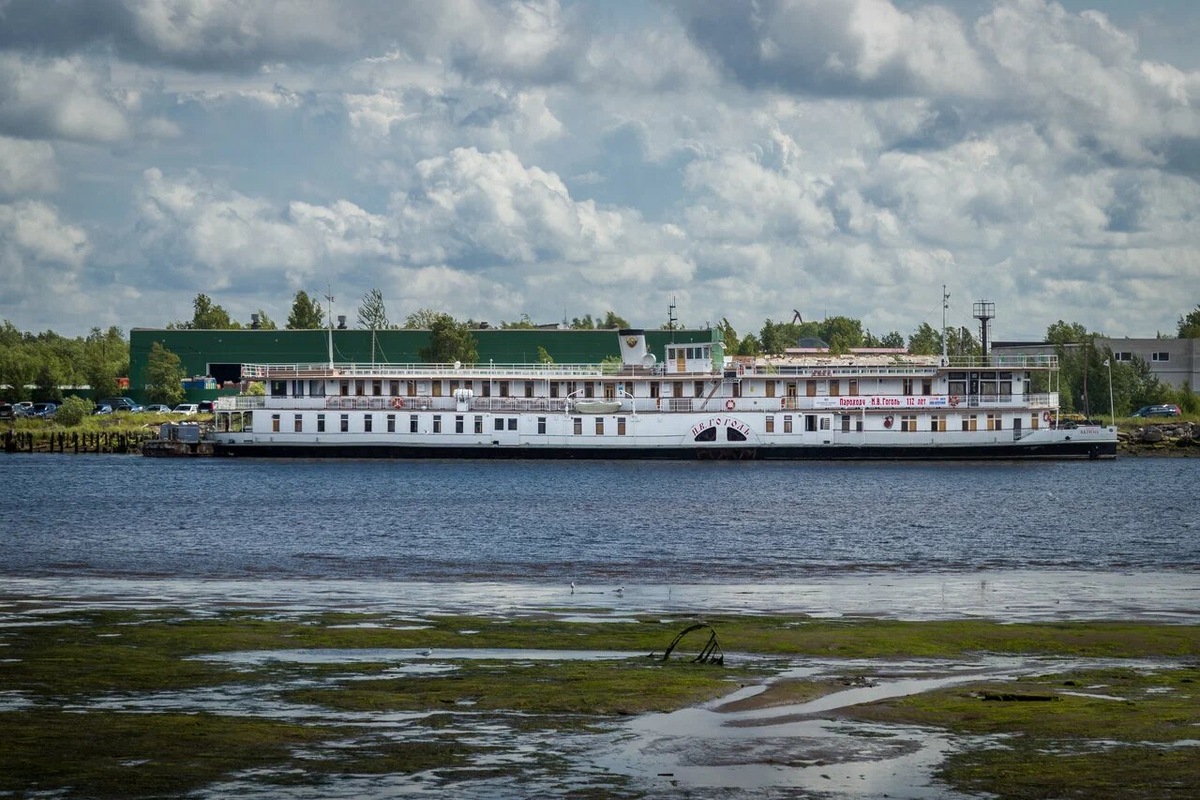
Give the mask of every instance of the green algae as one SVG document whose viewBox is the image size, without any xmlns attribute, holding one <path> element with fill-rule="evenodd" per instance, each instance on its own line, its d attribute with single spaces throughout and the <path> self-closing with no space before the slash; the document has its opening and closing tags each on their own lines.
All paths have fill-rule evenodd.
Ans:
<svg viewBox="0 0 1200 800">
<path fill-rule="evenodd" d="M 874 703 L 846 711 L 845 716 L 878 722 L 925 725 L 979 737 L 975 745 L 951 756 L 939 771 L 941 779 L 964 791 L 987 792 L 1010 798 L 1088 798 L 1118 796 L 1130 798 L 1192 798 L 1200 778 L 1200 759 L 1195 742 L 1200 725 L 1200 667 L 1193 665 L 1143 670 L 1128 667 L 1069 672 L 1004 682 L 992 681 Z M 1039 697 L 1054 696 L 1055 702 L 995 701 L 987 697 Z"/>
<path fill-rule="evenodd" d="M 25 613 L 18 605 L 1 634 L 0 686 L 29 705 L 0 713 L 7 746 L 0 753 L 0 793 L 58 792 L 67 797 L 146 797 L 181 794 L 252 770 L 260 782 L 318 783 L 338 775 L 431 773 L 441 782 L 520 773 L 528 764 L 487 760 L 513 735 L 595 732 L 622 715 L 671 710 L 725 695 L 740 685 L 761 681 L 797 659 L 953 659 L 988 654 L 1183 660 L 1200 656 L 1199 626 L 1114 622 L 1003 624 L 982 620 L 912 622 L 866 619 L 817 620 L 786 616 L 708 616 L 728 657 L 729 667 L 655 661 L 643 657 L 596 661 L 446 660 L 452 671 L 395 675 L 395 659 L 338 660 L 338 652 L 369 649 L 523 648 L 658 653 L 695 618 L 642 616 L 631 621 L 569 622 L 547 613 L 512 616 L 410 615 L 367 613 L 284 614 L 272 609 L 242 609 L 200 614 L 174 608 Z M 1184 797 L 1171 787 L 1197 781 L 1195 749 L 1171 746 L 1197 731 L 1197 668 L 1176 666 L 1150 672 L 1131 667 L 988 683 L 861 707 L 853 715 L 888 722 L 939 727 L 981 740 L 949 758 L 940 776 L 957 787 L 1015 797 L 1106 796 L 1115 784 L 1103 776 L 1114 769 L 1130 797 Z M 165 693 L 225 686 L 251 688 L 286 712 L 300 703 L 329 711 L 301 722 L 149 709 L 137 714 L 98 709 L 93 701 L 120 697 L 124 708 Z M 826 681 L 780 681 L 755 700 L 725 710 L 800 702 L 839 687 Z M 396 739 L 350 727 L 337 715 L 418 712 Z M 200 660 L 197 655 L 300 649 L 328 650 L 328 662 Z M 1055 703 L 985 702 L 983 693 L 1057 693 Z M 500 733 L 467 741 L 460 734 L 467 719 Z M 547 755 L 538 769 L 568 771 L 570 764 Z M 1069 693 L 1114 695 L 1119 700 L 1079 697 Z"/>
</svg>

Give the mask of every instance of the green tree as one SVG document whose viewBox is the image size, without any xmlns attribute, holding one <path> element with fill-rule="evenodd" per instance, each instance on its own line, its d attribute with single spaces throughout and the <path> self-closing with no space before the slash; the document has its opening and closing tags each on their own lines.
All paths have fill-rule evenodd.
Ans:
<svg viewBox="0 0 1200 800">
<path fill-rule="evenodd" d="M 890 348 L 900 348 L 905 347 L 905 341 L 903 335 L 898 331 L 893 330 L 880 339 L 880 346 Z"/>
<path fill-rule="evenodd" d="M 174 406 L 182 401 L 184 397 L 182 382 L 186 377 L 180 357 L 158 342 L 153 342 L 147 361 L 146 375 L 148 394 L 152 402 Z"/>
<path fill-rule="evenodd" d="M 1200 304 L 1196 308 L 1185 316 L 1181 316 L 1178 323 L 1178 337 L 1187 339 L 1200 338 Z"/>
<path fill-rule="evenodd" d="M 36 362 L 37 366 L 36 385 L 35 393 L 37 398 L 44 402 L 60 403 L 62 399 L 61 386 L 68 381 L 67 375 L 69 371 L 64 363 L 50 351 L 45 351 Z"/>
<path fill-rule="evenodd" d="M 519 321 L 509 322 L 501 321 L 500 325 L 501 329 L 533 329 L 536 327 L 528 314 L 522 314 Z"/>
<path fill-rule="evenodd" d="M 721 334 L 724 345 L 725 351 L 728 355 L 736 355 L 739 351 L 739 339 L 736 331 L 726 317 L 722 317 L 716 327 Z"/>
<path fill-rule="evenodd" d="M 37 375 L 37 364 L 26 346 L 20 345 L 15 347 L 7 348 L 0 352 L 0 385 L 8 385 L 12 401 L 20 401 L 30 399 L 29 385 L 35 382 Z"/>
<path fill-rule="evenodd" d="M 439 312 L 429 308 L 422 308 L 408 315 L 404 327 L 407 329 L 418 329 L 431 330 L 435 321 L 442 316 L 446 316 L 443 312 Z"/>
<path fill-rule="evenodd" d="M 601 329 L 627 329 L 631 327 L 630 323 L 623 317 L 616 315 L 614 311 L 610 310 L 606 312 L 603 320 L 596 325 Z"/>
<path fill-rule="evenodd" d="M 555 363 L 553 358 L 544 347 L 538 345 L 537 354 L 538 362 L 542 364 L 553 364 Z"/>
<path fill-rule="evenodd" d="M 317 329 L 324 327 L 324 313 L 318 301 L 302 289 L 295 294 L 291 312 L 287 318 L 286 328 L 292 330 Z"/>
<path fill-rule="evenodd" d="M 908 352 L 915 355 L 936 355 L 941 353 L 942 343 L 942 338 L 938 331 L 924 321 L 909 338 L 908 345 Z"/>
<path fill-rule="evenodd" d="M 467 324 L 455 321 L 450 315 L 442 313 L 435 318 L 430 326 L 429 346 L 418 351 L 420 358 L 427 363 L 449 363 L 457 361 L 466 364 L 475 364 L 478 360 L 477 344 Z"/>
<path fill-rule="evenodd" d="M 208 295 L 200 292 L 193 301 L 194 314 L 191 321 L 171 323 L 168 328 L 178 329 L 217 330 L 240 329 L 241 325 L 232 319 L 227 311 L 219 305 L 214 303 Z"/>
<path fill-rule="evenodd" d="M 860 320 L 843 316 L 835 316 L 828 318 L 817 324 L 818 331 L 817 336 L 829 344 L 832 352 L 837 353 L 844 353 L 852 348 L 861 347 L 864 343 L 864 334 L 862 324 Z M 811 335 L 802 332 L 801 336 Z"/>
<path fill-rule="evenodd" d="M 93 327 L 83 344 L 83 359 L 82 372 L 86 381 L 92 388 L 94 397 L 102 397 L 117 394 L 118 390 L 117 377 L 128 374 L 129 364 L 128 354 L 129 350 L 128 343 L 120 329 L 114 326 L 105 331 Z"/>
<path fill-rule="evenodd" d="M 386 330 L 389 324 L 382 292 L 376 288 L 369 291 L 363 298 L 358 311 L 358 322 L 362 328 L 370 330 Z"/>
<path fill-rule="evenodd" d="M 569 329 L 580 329 L 591 330 L 596 328 L 595 322 L 589 313 L 582 318 L 574 317 L 569 325 Z"/>
<path fill-rule="evenodd" d="M 257 313 L 258 319 L 258 330 L 277 330 L 277 324 L 267 314 L 264 310 L 260 308 Z"/>
<path fill-rule="evenodd" d="M 751 333 L 747 333 L 739 342 L 737 348 L 737 354 L 745 356 L 757 356 L 762 352 L 760 343 L 757 337 Z"/>
</svg>

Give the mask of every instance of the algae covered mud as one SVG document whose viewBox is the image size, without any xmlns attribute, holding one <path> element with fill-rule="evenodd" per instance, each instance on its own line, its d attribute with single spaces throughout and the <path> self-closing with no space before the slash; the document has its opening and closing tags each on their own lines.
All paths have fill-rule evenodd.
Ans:
<svg viewBox="0 0 1200 800">
<path fill-rule="evenodd" d="M 605 607 L 475 614 L 301 609 L 257 602 L 191 609 L 148 604 L 125 596 L 67 598 L 6 596 L 3 601 L 0 717 L 7 737 L 0 759 L 0 793 L 68 797 L 390 797 L 429 793 L 469 797 L 690 797 L 718 790 L 729 797 L 1063 797 L 1190 798 L 1197 778 L 1200 625 L 1135 622 L 1011 623 L 975 619 L 914 622 L 769 614 L 707 615 L 701 638 L 682 641 L 671 660 L 661 659 L 666 643 L 696 618 Z M 717 634 L 724 663 L 694 663 L 711 630 Z"/>
</svg>

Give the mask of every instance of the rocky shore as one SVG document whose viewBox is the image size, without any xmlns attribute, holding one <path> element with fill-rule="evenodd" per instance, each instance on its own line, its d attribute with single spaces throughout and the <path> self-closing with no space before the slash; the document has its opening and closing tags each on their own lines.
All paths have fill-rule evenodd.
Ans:
<svg viewBox="0 0 1200 800">
<path fill-rule="evenodd" d="M 1140 425 L 1134 428 L 1122 428 L 1118 433 L 1118 456 L 1200 456 L 1200 423 L 1184 422 L 1169 422 Z"/>
</svg>

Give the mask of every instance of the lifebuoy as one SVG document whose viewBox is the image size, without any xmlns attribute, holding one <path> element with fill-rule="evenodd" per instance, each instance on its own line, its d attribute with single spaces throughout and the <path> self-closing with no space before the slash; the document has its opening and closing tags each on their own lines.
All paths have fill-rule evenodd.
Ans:
<svg viewBox="0 0 1200 800">
<path fill-rule="evenodd" d="M 403 401 L 400 397 L 393 398 L 391 405 L 395 409 L 399 409 L 403 408 Z"/>
<path fill-rule="evenodd" d="M 1044 411 L 1042 417 L 1044 422 L 1049 423 L 1051 420 L 1051 414 L 1048 410 Z"/>
<path fill-rule="evenodd" d="M 725 409 L 731 411 L 736 408 L 736 404 L 734 399 L 728 399 L 725 404 Z"/>
<path fill-rule="evenodd" d="M 889 429 L 893 426 L 894 420 L 893 416 L 890 415 L 885 417 L 884 424 L 885 428 Z"/>
<path fill-rule="evenodd" d="M 951 395 L 949 399 L 949 403 L 951 407 L 955 407 L 956 408 L 959 404 L 960 400 L 959 396 L 955 395 Z"/>
</svg>

